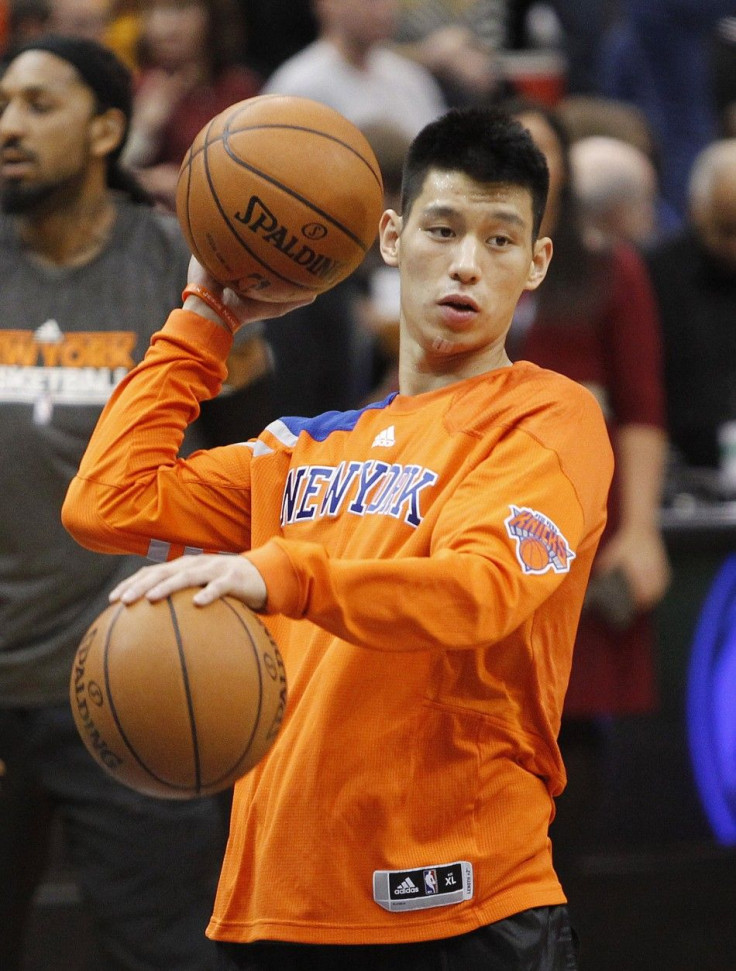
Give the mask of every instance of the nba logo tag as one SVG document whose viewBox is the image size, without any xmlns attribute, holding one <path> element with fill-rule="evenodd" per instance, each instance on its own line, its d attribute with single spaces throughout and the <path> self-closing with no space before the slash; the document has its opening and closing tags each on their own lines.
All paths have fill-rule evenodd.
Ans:
<svg viewBox="0 0 736 971">
<path fill-rule="evenodd" d="M 428 869 L 423 871 L 425 894 L 436 894 L 438 891 L 438 887 L 437 874 L 435 869 Z"/>
</svg>

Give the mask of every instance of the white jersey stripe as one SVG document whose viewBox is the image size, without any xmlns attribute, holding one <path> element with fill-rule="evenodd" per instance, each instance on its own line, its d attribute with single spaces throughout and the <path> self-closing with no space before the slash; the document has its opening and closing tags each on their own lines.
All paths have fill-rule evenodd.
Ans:
<svg viewBox="0 0 736 971">
<path fill-rule="evenodd" d="M 157 562 L 166 562 L 172 544 L 160 540 L 152 539 L 149 543 L 148 551 L 146 555 L 147 559 Z"/>
</svg>

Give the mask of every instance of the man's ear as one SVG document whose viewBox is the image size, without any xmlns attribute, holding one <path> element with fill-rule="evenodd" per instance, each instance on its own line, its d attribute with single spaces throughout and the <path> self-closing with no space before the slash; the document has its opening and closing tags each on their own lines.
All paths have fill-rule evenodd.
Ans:
<svg viewBox="0 0 736 971">
<path fill-rule="evenodd" d="M 115 150 L 120 144 L 124 136 L 126 128 L 126 116 L 120 109 L 110 108 L 92 118 L 90 127 L 92 152 L 100 157 L 105 157 Z"/>
<path fill-rule="evenodd" d="M 524 289 L 529 291 L 534 290 L 541 284 L 545 277 L 553 254 L 553 245 L 552 240 L 548 237 L 539 237 L 534 244 L 532 261 L 531 261 L 526 285 Z"/>
<path fill-rule="evenodd" d="M 398 266 L 400 243 L 400 236 L 402 225 L 402 218 L 393 209 L 388 209 L 383 213 L 379 225 L 379 239 L 380 251 L 384 261 L 389 266 L 394 267 Z"/>
</svg>

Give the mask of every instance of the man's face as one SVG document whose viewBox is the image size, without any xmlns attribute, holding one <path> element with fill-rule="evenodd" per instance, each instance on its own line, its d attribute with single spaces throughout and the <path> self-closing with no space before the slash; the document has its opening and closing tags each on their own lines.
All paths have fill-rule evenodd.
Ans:
<svg viewBox="0 0 736 971">
<path fill-rule="evenodd" d="M 394 35 L 397 23 L 399 5 L 396 0 L 322 0 L 322 21 L 327 28 L 336 30 L 351 41 L 361 47 L 368 47 L 391 39 Z"/>
<path fill-rule="evenodd" d="M 143 34 L 152 62 L 166 70 L 173 71 L 200 61 L 203 49 L 208 42 L 209 26 L 209 14 L 206 5 L 195 0 L 152 0 L 143 7 Z"/>
<path fill-rule="evenodd" d="M 492 359 L 501 352 L 517 301 L 524 290 L 535 289 L 544 277 L 553 247 L 547 238 L 532 241 L 533 216 L 531 194 L 526 189 L 511 185 L 478 183 L 461 172 L 431 171 L 405 220 L 385 213 L 381 226 L 382 252 L 387 263 L 398 266 L 401 273 L 401 308 L 402 340 L 414 344 L 422 356 L 436 359 L 440 367 L 443 359 L 480 355 Z"/>
<path fill-rule="evenodd" d="M 111 0 L 55 0 L 51 5 L 51 27 L 54 32 L 72 36 L 85 37 L 104 43 L 106 31 L 112 19 L 112 5 Z"/>
<path fill-rule="evenodd" d="M 719 264 L 736 275 L 736 173 L 724 170 L 714 175 L 711 187 L 693 207 L 692 216 L 693 223 L 704 246 Z"/>
<path fill-rule="evenodd" d="M 92 123 L 95 109 L 94 96 L 69 63 L 45 51 L 27 51 L 13 60 L 0 81 L 0 203 L 6 212 L 26 212 L 54 197 L 69 193 L 82 183 L 90 153 Z"/>
</svg>

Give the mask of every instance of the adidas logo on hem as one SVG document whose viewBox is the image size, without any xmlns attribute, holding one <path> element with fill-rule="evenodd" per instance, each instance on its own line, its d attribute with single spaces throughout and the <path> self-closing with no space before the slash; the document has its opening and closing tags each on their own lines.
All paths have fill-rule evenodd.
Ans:
<svg viewBox="0 0 736 971">
<path fill-rule="evenodd" d="M 419 893 L 419 889 L 408 876 L 399 886 L 394 889 L 394 894 L 414 894 Z"/>
<path fill-rule="evenodd" d="M 34 333 L 34 340 L 38 343 L 44 343 L 53 344 L 60 343 L 63 339 L 63 335 L 60 326 L 56 320 L 50 318 L 37 328 Z"/>
<path fill-rule="evenodd" d="M 392 425 L 378 433 L 374 439 L 371 447 L 392 447 L 395 443 L 395 427 Z"/>
</svg>

